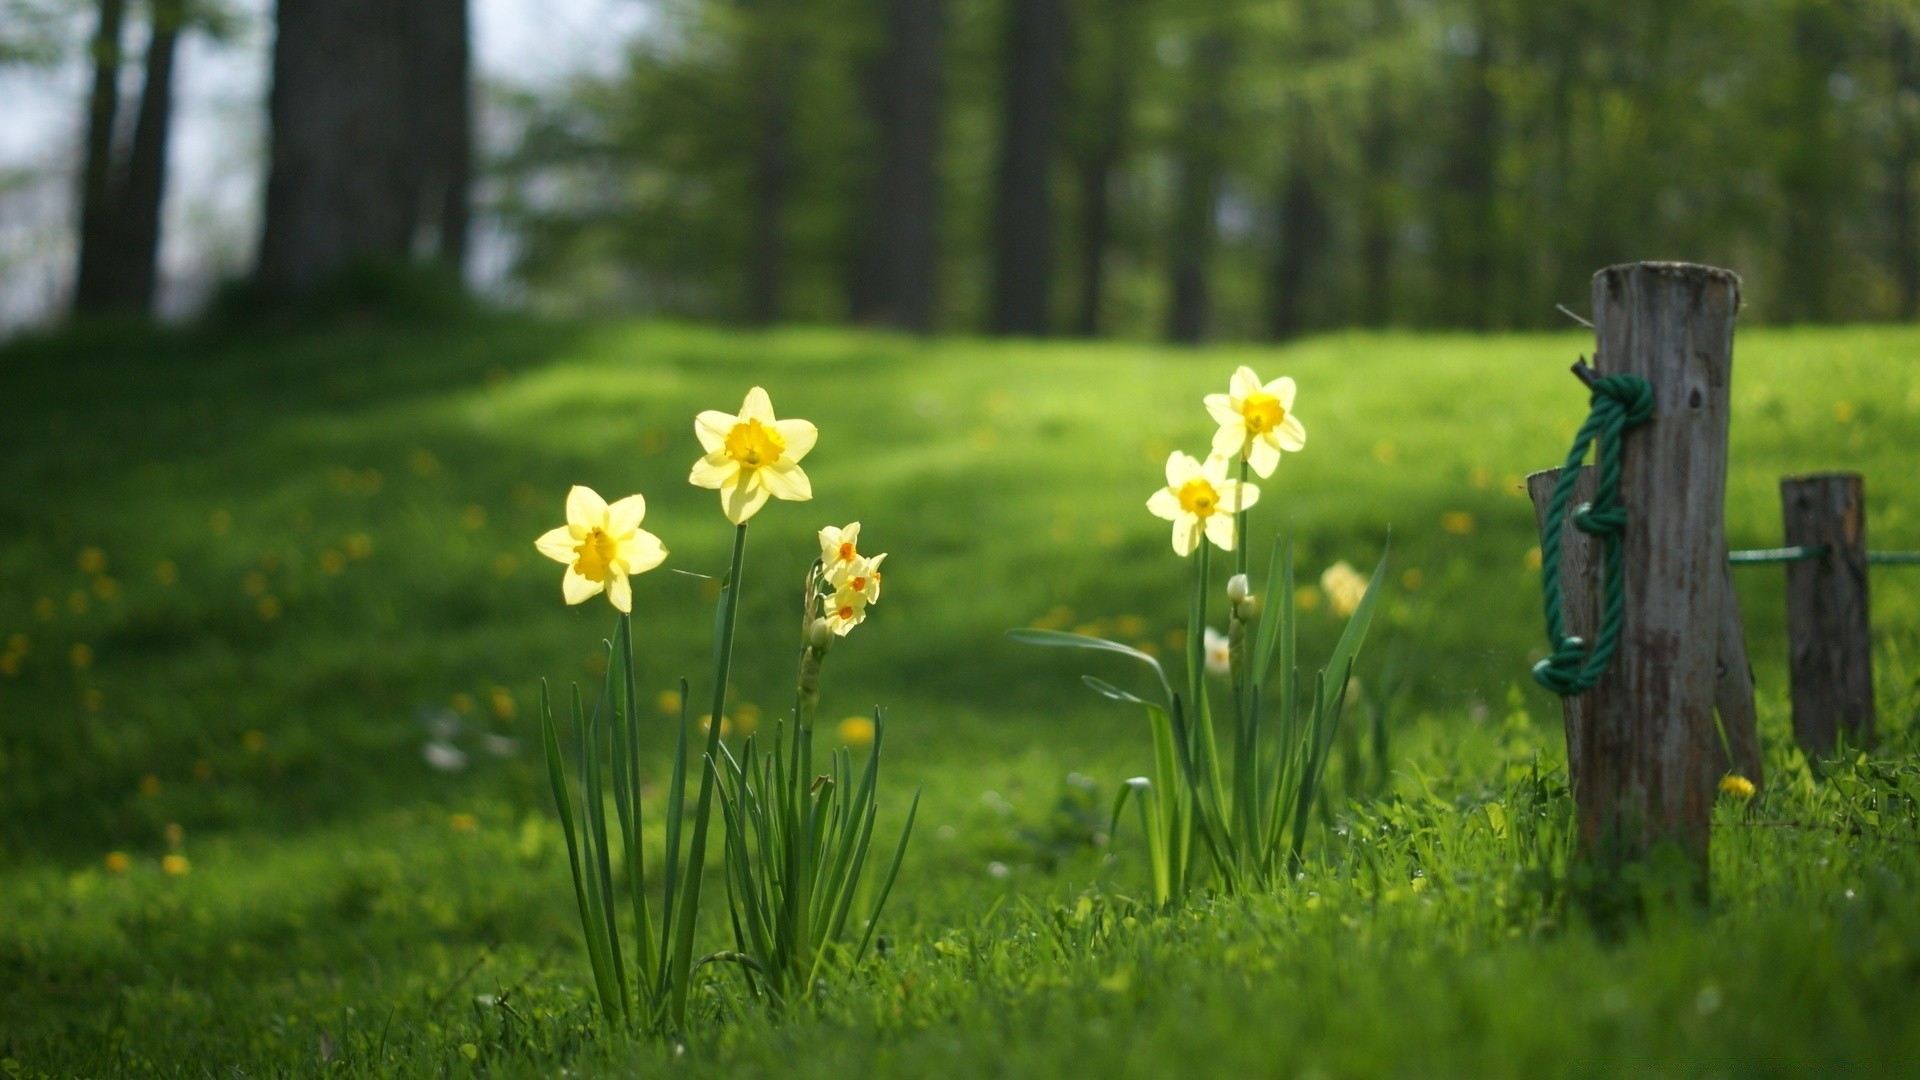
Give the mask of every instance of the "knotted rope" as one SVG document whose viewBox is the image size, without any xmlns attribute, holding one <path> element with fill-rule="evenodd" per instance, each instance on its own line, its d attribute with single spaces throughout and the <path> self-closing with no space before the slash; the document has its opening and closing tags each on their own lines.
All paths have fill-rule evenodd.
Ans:
<svg viewBox="0 0 1920 1080">
<path fill-rule="evenodd" d="M 1576 435 L 1547 507 L 1542 545 L 1542 577 L 1549 656 L 1532 667 L 1533 677 L 1544 687 L 1563 696 L 1576 696 L 1592 688 L 1604 673 L 1618 645 L 1625 602 L 1622 541 L 1627 512 L 1618 499 L 1624 431 L 1645 422 L 1654 412 L 1653 386 L 1643 377 L 1622 374 L 1591 378 L 1590 414 Z M 1604 547 L 1604 588 L 1599 630 L 1592 645 L 1565 632 L 1560 575 L 1562 533 L 1568 507 L 1587 448 L 1597 441 L 1595 498 L 1573 510 L 1574 526 L 1600 539 Z"/>
</svg>

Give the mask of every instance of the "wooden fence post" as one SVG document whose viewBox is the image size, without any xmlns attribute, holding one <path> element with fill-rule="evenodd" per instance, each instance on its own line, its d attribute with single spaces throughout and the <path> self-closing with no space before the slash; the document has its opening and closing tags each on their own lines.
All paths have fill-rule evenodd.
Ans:
<svg viewBox="0 0 1920 1080">
<path fill-rule="evenodd" d="M 1677 845 L 1694 895 L 1705 897 L 1711 812 L 1721 760 L 1713 720 L 1726 550 L 1723 522 L 1733 330 L 1739 302 L 1739 277 L 1726 270 L 1678 263 L 1639 263 L 1607 268 L 1593 277 L 1593 313 L 1597 343 L 1596 365 L 1602 375 L 1633 374 L 1650 380 L 1655 398 L 1653 419 L 1625 435 L 1620 495 L 1628 516 L 1624 532 L 1625 606 L 1619 650 L 1587 701 L 1578 810 L 1581 854 L 1617 885 L 1627 880 L 1612 872 L 1625 863 L 1646 861 L 1660 846 Z"/>
<path fill-rule="evenodd" d="M 1741 611 L 1728 564 L 1722 570 L 1714 706 L 1727 739 L 1728 755 L 1715 743 L 1715 756 L 1719 770 L 1737 773 L 1759 786 L 1763 785 L 1763 760 L 1758 738 L 1751 666 L 1745 642 Z M 1594 498 L 1594 483 L 1592 467 L 1581 468 L 1562 533 L 1561 585 L 1566 633 L 1594 641 L 1599 597 L 1599 550 L 1590 536 L 1572 526 L 1572 510 Z M 1562 698 L 1570 782 L 1576 783 L 1584 769 L 1585 694 Z M 1544 536 L 1546 508 L 1562 470 L 1557 468 L 1531 473 L 1526 479 L 1527 491 L 1535 509 L 1537 526 Z M 1573 794 L 1577 801 L 1583 794 L 1575 785 Z"/>
<path fill-rule="evenodd" d="M 1782 479 L 1781 490 L 1786 544 L 1826 548 L 1820 557 L 1786 563 L 1792 714 L 1796 741 L 1810 755 L 1832 754 L 1843 732 L 1849 746 L 1870 746 L 1875 736 L 1863 478 L 1857 473 L 1825 473 Z"/>
</svg>

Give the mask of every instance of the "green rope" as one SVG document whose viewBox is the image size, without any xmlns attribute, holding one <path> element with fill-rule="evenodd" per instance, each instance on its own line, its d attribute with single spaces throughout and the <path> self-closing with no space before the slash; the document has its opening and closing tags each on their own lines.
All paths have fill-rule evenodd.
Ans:
<svg viewBox="0 0 1920 1080">
<path fill-rule="evenodd" d="M 1736 565 L 1773 564 L 1820 559 L 1828 555 L 1829 547 L 1824 545 L 1805 545 L 1771 549 L 1734 550 L 1729 552 L 1729 564 Z M 1867 563 L 1873 565 L 1920 565 L 1920 551 L 1870 551 L 1865 554 Z"/>
<path fill-rule="evenodd" d="M 1590 415 L 1577 433 L 1546 510 L 1542 550 L 1542 581 L 1550 655 L 1534 666 L 1531 673 L 1542 686 L 1564 697 L 1589 691 L 1601 677 L 1617 647 L 1625 604 L 1623 559 L 1621 537 L 1627 515 L 1619 500 L 1623 432 L 1644 422 L 1654 413 L 1653 386 L 1643 377 L 1622 374 L 1591 379 Z M 1594 501 L 1574 509 L 1575 527 L 1600 539 L 1604 546 L 1605 584 L 1599 630 L 1591 647 L 1579 637 L 1566 634 L 1559 577 L 1562 533 L 1566 514 L 1587 448 L 1597 441 Z"/>
</svg>

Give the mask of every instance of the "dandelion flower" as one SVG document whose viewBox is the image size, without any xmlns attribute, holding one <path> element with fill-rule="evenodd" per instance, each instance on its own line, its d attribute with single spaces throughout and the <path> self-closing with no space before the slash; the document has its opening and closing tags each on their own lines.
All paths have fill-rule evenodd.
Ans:
<svg viewBox="0 0 1920 1080">
<path fill-rule="evenodd" d="M 1737 774 L 1729 774 L 1720 781 L 1719 788 L 1722 792 L 1744 801 L 1753 797 L 1756 792 L 1756 787 L 1750 780 Z"/>
<path fill-rule="evenodd" d="M 631 613 L 630 576 L 657 567 L 668 553 L 657 537 L 639 527 L 645 513 L 645 500 L 635 494 L 610 505 L 591 489 L 577 484 L 570 490 L 566 502 L 567 524 L 545 533 L 534 542 L 539 552 L 569 567 L 563 578 L 563 594 L 568 604 L 577 604 L 605 590 L 617 611 Z"/>
<path fill-rule="evenodd" d="M 864 716 L 849 716 L 840 723 L 837 730 L 841 739 L 851 747 L 866 747 L 873 742 L 875 732 L 873 720 Z"/>
<path fill-rule="evenodd" d="M 125 874 L 131 866 L 129 857 L 123 852 L 114 851 L 107 854 L 104 861 L 105 866 L 108 871 L 115 874 Z"/>
<path fill-rule="evenodd" d="M 1257 503 L 1260 489 L 1253 485 L 1227 479 L 1227 457 L 1217 453 L 1209 456 L 1204 464 L 1183 452 L 1173 451 L 1166 463 L 1166 486 L 1147 499 L 1147 507 L 1155 516 L 1173 522 L 1172 545 L 1176 553 L 1184 557 L 1191 554 L 1199 545 L 1203 534 L 1222 550 L 1233 551 L 1235 539 L 1234 514 Z"/>
<path fill-rule="evenodd" d="M 771 496 L 792 502 L 812 499 L 810 481 L 797 463 L 813 448 L 818 430 L 808 420 L 776 420 L 767 391 L 756 386 L 749 391 L 737 416 L 712 410 L 700 413 L 695 420 L 695 433 L 706 453 L 692 467 L 688 481 L 695 486 L 719 489 L 724 513 L 736 525 L 746 523 Z"/>
<path fill-rule="evenodd" d="M 1223 676 L 1229 673 L 1231 660 L 1228 636 L 1209 626 L 1204 630 L 1205 658 L 1205 667 L 1209 673 L 1218 676 Z"/>
<path fill-rule="evenodd" d="M 168 854 L 162 858 L 162 869 L 165 874 L 171 876 L 182 876 L 188 873 L 191 868 L 190 862 L 184 855 L 176 854 Z"/>
<path fill-rule="evenodd" d="M 1295 380 L 1285 376 L 1263 385 L 1250 367 L 1240 366 L 1231 377 L 1229 393 L 1207 395 L 1203 403 L 1219 426 L 1212 443 L 1216 454 L 1244 457 L 1260 477 L 1270 477 L 1283 452 L 1297 452 L 1305 447 L 1306 431 L 1292 411 L 1296 394 Z"/>
<path fill-rule="evenodd" d="M 1336 615 L 1343 617 L 1351 616 L 1364 598 L 1369 584 L 1368 579 L 1343 560 L 1327 568 L 1320 577 L 1320 585 L 1327 597 L 1331 611 Z"/>
</svg>

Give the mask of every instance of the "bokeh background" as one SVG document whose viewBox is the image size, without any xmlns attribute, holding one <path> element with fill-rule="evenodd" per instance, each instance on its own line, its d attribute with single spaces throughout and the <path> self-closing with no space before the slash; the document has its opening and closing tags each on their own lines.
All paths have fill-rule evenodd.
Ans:
<svg viewBox="0 0 1920 1080">
<path fill-rule="evenodd" d="M 484 297 L 547 311 L 649 313 L 749 324 L 796 321 L 1003 333 L 1274 340 L 1335 326 L 1537 327 L 1555 321 L 1554 302 L 1580 302 L 1592 269 L 1631 258 L 1679 256 L 1736 268 L 1748 281 L 1750 322 L 1911 319 L 1920 308 L 1920 16 L 1911 0 L 1583 0 L 1548 5 L 1506 0 L 341 0 L 3 0 L 0 20 L 0 326 L 46 323 L 79 308 L 190 317 L 235 281 L 298 297 L 346 266 L 438 262 Z"/>
</svg>

